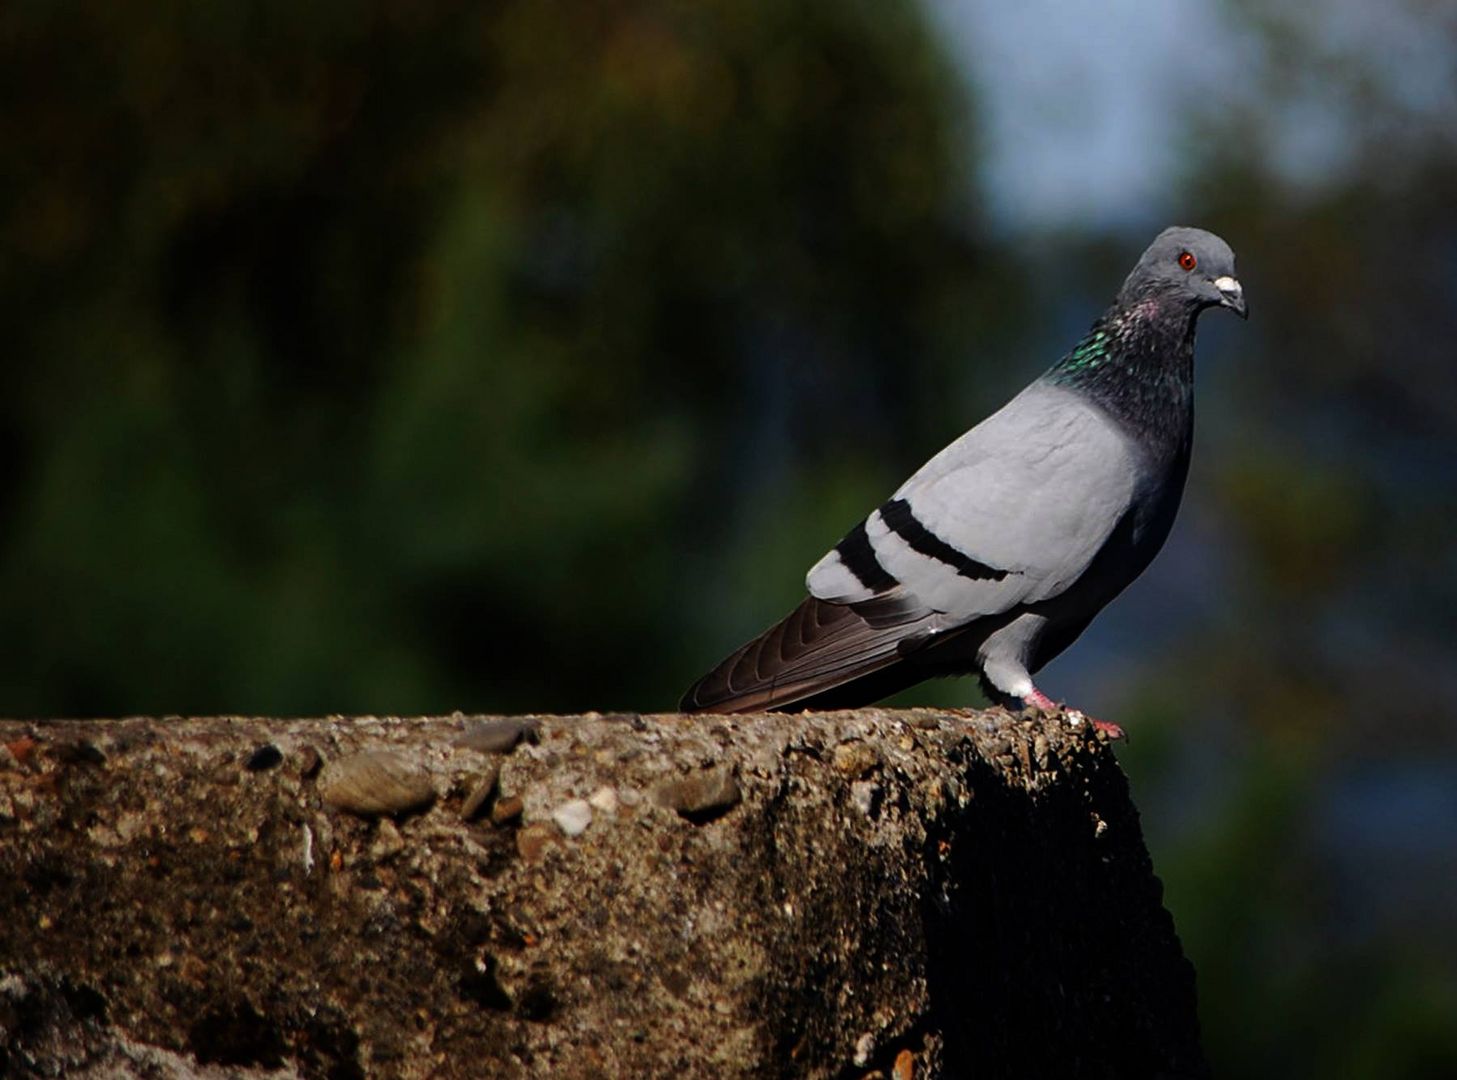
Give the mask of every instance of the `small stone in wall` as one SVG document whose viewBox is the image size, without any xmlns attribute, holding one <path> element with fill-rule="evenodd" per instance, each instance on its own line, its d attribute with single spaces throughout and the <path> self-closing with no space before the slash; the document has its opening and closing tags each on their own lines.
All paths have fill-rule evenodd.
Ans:
<svg viewBox="0 0 1457 1080">
<path fill-rule="evenodd" d="M 517 833 L 516 838 L 518 853 L 526 862 L 536 862 L 542 858 L 547 847 L 560 842 L 560 838 L 551 826 L 539 823 L 526 826 Z"/>
<path fill-rule="evenodd" d="M 461 816 L 464 821 L 473 821 L 479 816 L 495 792 L 499 776 L 499 766 L 491 765 L 478 776 L 461 808 Z"/>
<path fill-rule="evenodd" d="M 501 718 L 482 721 L 472 725 L 453 741 L 452 745 L 458 748 L 495 753 L 510 753 L 523 738 L 535 736 L 539 725 L 532 721 L 516 718 Z"/>
<path fill-rule="evenodd" d="M 524 810 L 524 803 L 520 796 L 510 796 L 498 799 L 491 809 L 490 818 L 494 825 L 504 825 L 519 818 Z"/>
<path fill-rule="evenodd" d="M 389 859 L 403 851 L 406 845 L 403 836 L 389 818 L 384 818 L 379 821 L 377 832 L 369 851 L 371 858 L 376 861 L 383 861 Z"/>
<path fill-rule="evenodd" d="M 725 812 L 741 801 L 741 793 L 731 768 L 719 766 L 679 777 L 659 784 L 653 793 L 658 804 L 692 820 L 706 820 Z"/>
<path fill-rule="evenodd" d="M 876 810 L 880 795 L 878 786 L 870 781 L 860 780 L 851 784 L 851 798 L 853 803 L 859 811 L 867 817 L 872 817 Z"/>
<path fill-rule="evenodd" d="M 610 815 L 616 814 L 619 808 L 619 798 L 615 788 L 609 785 L 605 785 L 596 790 L 587 800 L 591 807 L 604 813 Z"/>
<path fill-rule="evenodd" d="M 362 816 L 374 816 L 403 813 L 424 807 L 434 800 L 436 793 L 428 773 L 420 766 L 402 755 L 389 751 L 364 751 L 347 756 L 326 766 L 320 776 L 319 785 L 321 797 L 331 806 Z"/>
<path fill-rule="evenodd" d="M 853 779 L 860 779 L 879 765 L 879 757 L 873 748 L 862 742 L 850 742 L 836 747 L 833 756 L 834 766 L 838 772 Z"/>
<path fill-rule="evenodd" d="M 913 1080 L 914 1068 L 914 1057 L 911 1051 L 903 1048 L 898 1054 L 895 1060 L 892 1071 L 892 1080 Z"/>
<path fill-rule="evenodd" d="M 558 806 L 553 812 L 553 819 L 564 834 L 569 837 L 579 836 L 588 828 L 592 820 L 592 807 L 586 800 L 576 799 Z"/>
</svg>

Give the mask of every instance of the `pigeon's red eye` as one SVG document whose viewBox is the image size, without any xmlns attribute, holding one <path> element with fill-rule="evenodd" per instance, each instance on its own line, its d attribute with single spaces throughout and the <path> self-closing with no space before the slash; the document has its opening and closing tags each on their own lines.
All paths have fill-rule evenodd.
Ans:
<svg viewBox="0 0 1457 1080">
<path fill-rule="evenodd" d="M 1178 256 L 1178 264 L 1184 271 L 1192 271 L 1197 265 L 1197 259 L 1192 253 L 1185 251 Z"/>
</svg>

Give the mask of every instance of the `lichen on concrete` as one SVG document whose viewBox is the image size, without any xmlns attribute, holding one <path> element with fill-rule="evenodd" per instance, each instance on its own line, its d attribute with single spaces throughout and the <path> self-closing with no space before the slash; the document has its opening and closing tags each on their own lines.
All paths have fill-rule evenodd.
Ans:
<svg viewBox="0 0 1457 1080">
<path fill-rule="evenodd" d="M 1061 717 L 873 708 L 841 713 L 731 717 L 608 715 L 522 718 L 509 739 L 499 718 L 168 719 L 0 724 L 0 1075 L 50 1075 L 546 1076 L 833 1077 L 1091 1077 L 1203 1076 L 1190 967 L 1182 956 L 1112 750 L 1098 735 Z M 331 795 L 354 758 L 387 777 L 412 809 Z"/>
</svg>

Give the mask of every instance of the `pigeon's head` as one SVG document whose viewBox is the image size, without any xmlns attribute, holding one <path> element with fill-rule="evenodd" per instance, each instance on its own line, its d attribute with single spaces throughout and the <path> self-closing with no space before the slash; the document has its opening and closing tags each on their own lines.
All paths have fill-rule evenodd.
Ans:
<svg viewBox="0 0 1457 1080">
<path fill-rule="evenodd" d="M 1192 227 L 1170 227 L 1161 233 L 1143 254 L 1121 289 L 1119 299 L 1127 301 L 1154 293 L 1174 297 L 1185 302 L 1195 311 L 1214 306 L 1227 308 L 1243 318 L 1248 316 L 1241 284 L 1235 274 L 1235 256 L 1226 242 L 1212 233 Z"/>
</svg>

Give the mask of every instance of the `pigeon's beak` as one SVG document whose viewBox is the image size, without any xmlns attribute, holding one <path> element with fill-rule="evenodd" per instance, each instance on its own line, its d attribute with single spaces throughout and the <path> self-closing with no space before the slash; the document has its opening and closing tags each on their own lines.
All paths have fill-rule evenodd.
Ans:
<svg viewBox="0 0 1457 1080">
<path fill-rule="evenodd" d="M 1212 282 L 1221 295 L 1220 306 L 1227 308 L 1242 318 L 1247 318 L 1248 310 L 1244 297 L 1242 286 L 1238 280 L 1228 275 L 1215 278 Z"/>
</svg>

